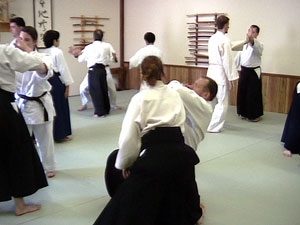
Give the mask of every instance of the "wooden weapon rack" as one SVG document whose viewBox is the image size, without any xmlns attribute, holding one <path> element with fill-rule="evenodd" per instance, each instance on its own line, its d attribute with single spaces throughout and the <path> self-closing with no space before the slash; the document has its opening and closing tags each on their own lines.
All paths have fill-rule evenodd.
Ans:
<svg viewBox="0 0 300 225">
<path fill-rule="evenodd" d="M 98 16 L 92 17 L 86 17 L 82 15 L 83 16 L 77 17 L 69 17 L 77 21 L 73 24 L 75 37 L 73 38 L 75 42 L 72 46 L 78 47 L 82 49 L 87 45 L 93 42 L 93 32 L 97 29 L 99 29 L 103 30 L 104 24 L 100 24 L 100 20 L 109 20 L 109 18 L 99 17 Z"/>
<path fill-rule="evenodd" d="M 9 0 L 0 0 L 0 32 L 8 32 L 10 31 L 9 20 Z"/>
<path fill-rule="evenodd" d="M 224 13 L 202 13 L 204 14 L 199 14 L 187 15 L 188 18 L 192 18 L 194 22 L 188 22 L 188 34 L 187 38 L 189 39 L 188 51 L 189 50 L 191 56 L 185 57 L 186 64 L 191 65 L 195 65 L 204 67 L 208 67 L 208 41 L 211 36 L 217 31 L 216 25 L 216 21 L 217 17 Z"/>
</svg>

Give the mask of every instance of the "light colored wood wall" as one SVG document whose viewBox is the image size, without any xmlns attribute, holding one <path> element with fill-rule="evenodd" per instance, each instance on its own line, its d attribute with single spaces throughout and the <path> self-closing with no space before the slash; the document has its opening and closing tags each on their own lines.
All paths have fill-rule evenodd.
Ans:
<svg viewBox="0 0 300 225">
<path fill-rule="evenodd" d="M 297 82 L 300 81 L 300 77 L 296 76 L 277 74 L 263 73 L 262 76 L 263 101 L 264 105 L 264 110 L 269 112 L 288 113 L 292 99 L 293 93 L 295 87 Z M 187 83 L 191 84 L 197 79 L 202 76 L 206 76 L 207 69 L 198 67 L 189 66 L 171 65 L 165 64 L 164 69 L 166 81 L 177 80 L 183 83 Z M 128 62 L 125 62 L 124 67 L 124 72 L 122 77 L 124 83 L 123 86 L 126 89 L 139 89 L 140 81 L 139 69 L 137 68 L 129 70 L 128 67 Z M 236 105 L 236 97 L 238 82 L 234 81 L 234 89 L 230 93 L 230 105 Z"/>
</svg>

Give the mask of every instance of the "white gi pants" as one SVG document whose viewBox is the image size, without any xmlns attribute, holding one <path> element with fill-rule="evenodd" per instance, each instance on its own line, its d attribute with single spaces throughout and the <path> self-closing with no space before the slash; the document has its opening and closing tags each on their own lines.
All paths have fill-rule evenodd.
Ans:
<svg viewBox="0 0 300 225">
<path fill-rule="evenodd" d="M 217 102 L 214 109 L 210 124 L 209 125 L 207 131 L 210 132 L 220 132 L 224 125 L 225 121 L 226 114 L 228 109 L 228 99 L 229 91 L 227 85 L 218 85 L 218 90 L 216 98 Z"/>
<path fill-rule="evenodd" d="M 116 108 L 116 88 L 114 80 L 112 76 L 111 71 L 109 67 L 105 67 L 107 75 L 108 94 L 109 95 L 110 103 L 112 108 Z M 88 104 L 90 101 L 89 91 L 88 86 L 88 73 L 80 85 L 80 93 L 82 104 L 83 106 Z"/>
<path fill-rule="evenodd" d="M 41 124 L 27 124 L 28 129 L 30 134 L 32 135 L 32 133 L 34 134 L 36 141 L 40 151 L 39 153 L 45 171 L 48 172 L 55 171 L 56 167 L 56 162 L 54 149 L 53 128 L 53 121 L 52 121 Z"/>
</svg>

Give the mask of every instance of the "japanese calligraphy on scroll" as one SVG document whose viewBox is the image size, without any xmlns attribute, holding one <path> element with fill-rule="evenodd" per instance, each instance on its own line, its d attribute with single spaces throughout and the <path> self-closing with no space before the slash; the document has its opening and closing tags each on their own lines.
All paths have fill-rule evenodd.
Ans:
<svg viewBox="0 0 300 225">
<path fill-rule="evenodd" d="M 38 33 L 38 42 L 37 44 L 38 48 L 42 48 L 44 47 L 43 40 L 43 36 L 46 31 L 52 29 L 52 0 L 33 0 L 34 6 L 34 25 Z"/>
</svg>

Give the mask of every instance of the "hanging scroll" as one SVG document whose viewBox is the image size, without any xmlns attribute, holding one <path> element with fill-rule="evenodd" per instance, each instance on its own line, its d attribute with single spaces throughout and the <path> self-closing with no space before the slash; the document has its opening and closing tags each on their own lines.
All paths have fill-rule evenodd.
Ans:
<svg viewBox="0 0 300 225">
<path fill-rule="evenodd" d="M 43 48 L 45 47 L 43 43 L 43 36 L 46 31 L 52 29 L 52 0 L 33 0 L 34 8 L 34 25 L 38 33 L 38 42 L 37 44 L 38 48 Z"/>
</svg>

